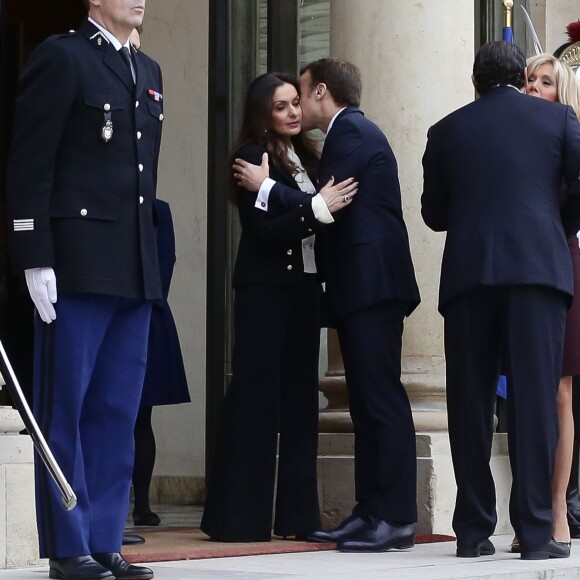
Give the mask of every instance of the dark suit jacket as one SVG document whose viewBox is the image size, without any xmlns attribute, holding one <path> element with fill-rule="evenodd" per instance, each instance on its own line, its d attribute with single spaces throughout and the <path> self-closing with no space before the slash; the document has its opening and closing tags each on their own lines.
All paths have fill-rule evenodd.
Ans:
<svg viewBox="0 0 580 580">
<path fill-rule="evenodd" d="M 140 51 L 134 54 L 137 76 L 136 87 L 131 81 L 122 58 L 90 22 L 85 21 L 78 32 L 50 37 L 36 49 L 26 66 L 20 81 L 8 169 L 7 186 L 11 253 L 16 270 L 47 266 L 55 268 L 59 292 L 97 293 L 137 298 L 161 298 L 161 293 L 154 224 L 153 202 L 155 195 L 162 122 L 162 81 L 159 66 Z M 106 143 L 100 135 L 108 113 L 113 124 L 112 138 Z"/>
<path fill-rule="evenodd" d="M 518 285 L 543 285 L 573 295 L 570 255 L 561 219 L 558 197 L 562 179 L 574 184 L 576 194 L 568 197 L 564 209 L 573 222 L 579 215 L 579 197 L 576 182 L 580 168 L 580 127 L 572 108 L 521 94 L 511 87 L 495 87 L 478 100 L 452 113 L 431 128 L 423 160 L 424 174 L 424 191 L 422 197 L 422 213 L 425 223 L 435 231 L 447 231 L 442 267 L 439 300 L 440 311 L 448 300 L 480 286 Z"/>
<path fill-rule="evenodd" d="M 327 304 L 332 318 L 338 319 L 388 299 L 397 299 L 409 302 L 408 315 L 418 305 L 420 299 L 410 252 L 407 230 L 403 218 L 396 160 L 385 136 L 379 128 L 354 107 L 348 107 L 338 115 L 325 141 L 318 171 L 319 185 L 323 187 L 332 175 L 336 183 L 353 176 L 358 182 L 358 193 L 350 205 L 334 215 L 335 223 L 324 227 L 324 271 L 326 283 Z M 293 196 L 278 183 L 272 190 L 271 197 L 286 205 L 291 205 Z"/>
<path fill-rule="evenodd" d="M 242 230 L 233 277 L 233 286 L 237 287 L 246 284 L 275 283 L 290 283 L 298 280 L 303 276 L 304 268 L 302 253 L 302 239 L 307 238 L 320 229 L 320 224 L 313 215 L 311 204 L 307 203 L 290 208 L 285 207 L 273 200 L 269 203 L 268 212 L 253 207 L 258 194 L 237 186 L 234 194 L 240 218 Z M 244 145 L 235 155 L 253 164 L 260 164 L 265 148 L 255 144 Z M 291 175 L 275 168 L 270 159 L 270 177 L 295 192 L 300 189 Z M 306 201 L 313 197 L 305 194 Z"/>
</svg>

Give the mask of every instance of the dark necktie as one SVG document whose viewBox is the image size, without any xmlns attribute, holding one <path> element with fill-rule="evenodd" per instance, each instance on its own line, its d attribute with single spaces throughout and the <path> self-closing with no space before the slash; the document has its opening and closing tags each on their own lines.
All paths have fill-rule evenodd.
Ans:
<svg viewBox="0 0 580 580">
<path fill-rule="evenodd" d="M 123 46 L 119 51 L 128 70 L 133 84 L 135 83 L 135 79 L 132 61 L 132 59 L 129 48 Z"/>
</svg>

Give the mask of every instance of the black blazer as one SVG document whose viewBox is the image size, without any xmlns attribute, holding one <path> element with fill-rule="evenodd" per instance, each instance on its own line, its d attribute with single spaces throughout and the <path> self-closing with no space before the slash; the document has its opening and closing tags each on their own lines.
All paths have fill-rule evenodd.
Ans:
<svg viewBox="0 0 580 580">
<path fill-rule="evenodd" d="M 233 286 L 237 287 L 247 284 L 276 283 L 289 283 L 299 280 L 305 272 L 302 255 L 302 239 L 309 237 L 320 229 L 320 224 L 313 215 L 312 206 L 308 203 L 289 209 L 273 200 L 269 203 L 267 212 L 254 207 L 258 194 L 237 186 L 234 194 L 239 214 L 242 230 L 233 277 Z M 253 164 L 260 164 L 265 148 L 256 144 L 244 145 L 235 155 Z M 299 191 L 298 185 L 291 175 L 275 168 L 270 159 L 270 177 L 288 187 Z M 306 194 L 307 199 L 313 197 Z"/>
<path fill-rule="evenodd" d="M 409 303 L 408 314 L 419 304 L 420 298 L 411 257 L 408 236 L 402 212 L 397 163 L 384 133 L 357 108 L 348 107 L 338 115 L 325 141 L 318 169 L 319 185 L 323 186 L 332 175 L 337 183 L 352 176 L 359 182 L 358 193 L 351 204 L 333 216 L 336 222 L 324 228 L 324 267 L 327 303 L 331 317 L 338 319 L 388 299 L 399 299 Z M 271 196 L 284 205 L 295 203 L 295 196 L 279 184 L 272 189 Z"/>
<path fill-rule="evenodd" d="M 422 213 L 425 223 L 435 231 L 447 231 L 441 274 L 439 305 L 440 311 L 448 300 L 480 286 L 515 285 L 543 285 L 573 295 L 571 262 L 560 214 L 559 195 L 562 180 L 573 183 L 575 194 L 569 196 L 563 209 L 572 222 L 580 217 L 577 179 L 580 168 L 580 124 L 571 108 L 522 94 L 511 87 L 494 87 L 478 100 L 452 113 L 431 128 L 423 160 L 424 174 L 424 189 L 422 197 Z"/>
<path fill-rule="evenodd" d="M 47 266 L 55 268 L 59 292 L 98 293 L 136 298 L 162 298 L 157 255 L 153 203 L 156 191 L 157 169 L 162 123 L 162 81 L 159 66 L 142 52 L 134 53 L 138 83 L 132 84 L 122 58 L 87 19 L 78 32 L 51 37 L 38 46 L 26 66 L 20 81 L 8 168 L 7 187 L 11 255 L 16 270 Z M 100 131 L 109 115 L 113 125 L 111 140 L 104 142 Z"/>
</svg>

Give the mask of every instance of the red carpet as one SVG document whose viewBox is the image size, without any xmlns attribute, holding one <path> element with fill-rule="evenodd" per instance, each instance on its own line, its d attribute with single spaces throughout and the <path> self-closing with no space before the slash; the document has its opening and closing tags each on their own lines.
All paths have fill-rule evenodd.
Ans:
<svg viewBox="0 0 580 580">
<path fill-rule="evenodd" d="M 312 543 L 278 539 L 274 539 L 270 542 L 252 543 L 231 543 L 213 542 L 198 528 L 158 528 L 145 531 L 141 529 L 129 530 L 128 533 L 136 533 L 145 537 L 147 543 L 139 545 L 123 547 L 123 555 L 130 562 L 154 562 L 212 558 L 285 553 L 322 551 L 335 549 L 335 544 Z M 451 541 L 455 540 L 454 536 L 438 535 L 424 535 L 416 537 L 416 544 Z"/>
</svg>

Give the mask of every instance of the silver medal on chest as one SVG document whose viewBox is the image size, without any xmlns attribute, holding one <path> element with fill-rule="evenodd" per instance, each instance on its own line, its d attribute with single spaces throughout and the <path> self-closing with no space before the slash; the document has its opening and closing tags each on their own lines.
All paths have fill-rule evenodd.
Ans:
<svg viewBox="0 0 580 580">
<path fill-rule="evenodd" d="M 110 141 L 113 135 L 113 125 L 111 113 L 111 106 L 109 103 L 105 103 L 103 108 L 104 110 L 103 120 L 103 124 L 101 128 L 101 139 L 106 143 Z"/>
<path fill-rule="evenodd" d="M 102 140 L 106 143 L 107 142 L 112 138 L 113 134 L 113 124 L 111 120 L 107 120 L 104 124 L 101 129 L 101 136 Z"/>
</svg>

